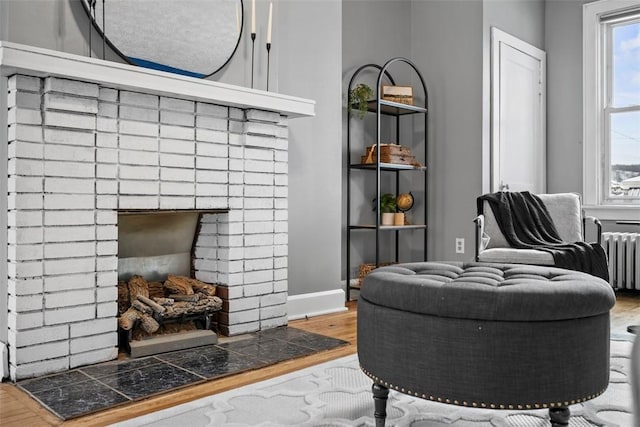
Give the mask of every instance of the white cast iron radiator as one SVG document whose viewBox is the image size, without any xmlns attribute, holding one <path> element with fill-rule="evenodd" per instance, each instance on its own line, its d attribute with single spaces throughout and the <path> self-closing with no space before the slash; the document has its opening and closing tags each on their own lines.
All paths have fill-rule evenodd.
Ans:
<svg viewBox="0 0 640 427">
<path fill-rule="evenodd" d="M 640 289 L 640 233 L 606 232 L 602 234 L 603 239 L 602 244 L 608 257 L 609 267 L 610 282 L 613 288 L 620 289 Z"/>
</svg>

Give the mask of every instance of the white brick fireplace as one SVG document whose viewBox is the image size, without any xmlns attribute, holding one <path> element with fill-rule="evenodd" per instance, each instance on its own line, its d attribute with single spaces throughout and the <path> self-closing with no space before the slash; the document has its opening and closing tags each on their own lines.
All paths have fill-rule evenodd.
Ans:
<svg viewBox="0 0 640 427">
<path fill-rule="evenodd" d="M 219 319 L 222 332 L 231 335 L 284 325 L 287 321 L 287 180 L 288 118 L 314 114 L 313 101 L 190 78 L 0 41 L 0 63 L 2 68 L 0 130 L 2 137 L 2 156 L 8 172 L 0 183 L 4 195 L 0 226 L 4 230 L 0 258 L 8 282 L 0 284 L 0 303 L 8 309 L 0 311 L 0 337 L 12 380 L 113 359 L 117 356 L 118 213 L 189 211 L 202 213 L 193 263 L 196 278 L 208 282 L 219 282 L 224 307 Z"/>
</svg>

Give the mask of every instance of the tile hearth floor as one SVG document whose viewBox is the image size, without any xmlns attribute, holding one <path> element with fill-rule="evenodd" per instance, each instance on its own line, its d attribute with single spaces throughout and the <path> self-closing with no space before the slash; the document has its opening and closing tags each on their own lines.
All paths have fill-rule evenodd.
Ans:
<svg viewBox="0 0 640 427">
<path fill-rule="evenodd" d="M 179 388 L 237 373 L 258 368 L 347 344 L 347 342 L 289 327 L 281 327 L 250 334 L 240 339 L 212 345 L 154 355 L 142 358 L 120 360 L 82 367 L 61 373 L 17 382 L 17 386 L 29 394 L 57 416 L 65 420 Z"/>
</svg>

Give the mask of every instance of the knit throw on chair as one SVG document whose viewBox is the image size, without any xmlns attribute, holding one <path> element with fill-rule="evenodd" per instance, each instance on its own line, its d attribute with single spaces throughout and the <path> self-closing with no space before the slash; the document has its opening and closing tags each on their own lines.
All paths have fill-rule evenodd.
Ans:
<svg viewBox="0 0 640 427">
<path fill-rule="evenodd" d="M 536 195 L 526 192 L 497 192 L 480 196 L 477 200 L 478 215 L 483 212 L 483 201 L 489 202 L 499 228 L 512 248 L 541 250 L 552 254 L 556 267 L 585 272 L 608 281 L 608 273 L 607 258 L 602 246 L 597 243 L 573 242 L 563 242 L 542 200 Z"/>
</svg>

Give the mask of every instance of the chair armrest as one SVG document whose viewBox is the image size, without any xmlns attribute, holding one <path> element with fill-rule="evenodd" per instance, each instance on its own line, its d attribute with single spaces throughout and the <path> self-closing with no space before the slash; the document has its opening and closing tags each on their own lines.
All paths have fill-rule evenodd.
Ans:
<svg viewBox="0 0 640 427">
<path fill-rule="evenodd" d="M 583 219 L 583 233 L 586 240 L 586 222 L 587 220 L 592 222 L 596 225 L 597 239 L 597 243 L 601 245 L 602 239 L 602 225 L 599 219 L 595 217 L 591 216 L 585 216 Z"/>
<path fill-rule="evenodd" d="M 482 238 L 484 231 L 484 215 L 480 213 L 473 221 L 475 224 L 475 261 L 478 261 L 480 252 L 482 248 Z"/>
</svg>

